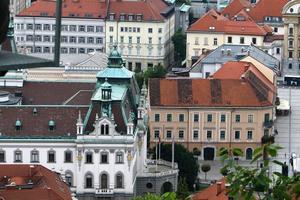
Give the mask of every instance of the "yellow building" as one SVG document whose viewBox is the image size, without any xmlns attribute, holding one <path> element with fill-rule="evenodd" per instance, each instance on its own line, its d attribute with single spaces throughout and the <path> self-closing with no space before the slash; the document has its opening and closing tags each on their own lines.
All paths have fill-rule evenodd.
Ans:
<svg viewBox="0 0 300 200">
<path fill-rule="evenodd" d="M 151 79 L 149 83 L 149 97 L 150 107 L 149 111 L 150 145 L 153 146 L 158 142 L 158 137 L 163 142 L 172 142 L 173 137 L 176 143 L 182 144 L 191 151 L 197 148 L 202 152 L 201 157 L 205 160 L 212 160 L 216 159 L 218 150 L 223 147 L 226 148 L 240 148 L 245 154 L 245 159 L 252 159 L 253 150 L 261 145 L 261 140 L 263 135 L 271 135 L 273 131 L 274 108 L 273 106 L 275 90 L 275 86 L 258 70 L 253 68 L 253 65 L 245 62 L 235 62 L 241 67 L 235 66 L 236 72 L 232 71 L 230 67 L 226 69 L 221 69 L 216 72 L 216 78 L 210 79 L 192 79 L 188 78 L 184 79 L 180 78 L 176 79 Z"/>
</svg>

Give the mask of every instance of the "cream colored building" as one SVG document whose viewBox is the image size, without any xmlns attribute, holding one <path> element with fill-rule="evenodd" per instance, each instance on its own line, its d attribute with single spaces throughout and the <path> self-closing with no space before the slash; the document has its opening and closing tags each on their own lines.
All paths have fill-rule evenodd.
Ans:
<svg viewBox="0 0 300 200">
<path fill-rule="evenodd" d="M 187 31 L 187 66 L 191 66 L 192 62 L 197 60 L 201 54 L 209 50 L 214 50 L 219 46 L 224 44 L 243 45 L 248 45 L 253 44 L 258 47 L 262 47 L 264 44 L 264 39 L 267 34 L 269 30 L 262 27 L 258 25 L 254 22 L 245 18 L 238 20 L 230 20 L 214 10 L 210 10 L 210 11 L 197 21 L 193 24 L 190 27 Z"/>
<path fill-rule="evenodd" d="M 138 70 L 136 71 L 147 69 L 147 67 L 152 67 L 160 63 L 163 66 L 168 67 L 173 59 L 173 45 L 171 39 L 174 33 L 175 27 L 175 20 L 174 7 L 167 5 L 163 0 L 147 1 L 128 1 L 110 1 L 110 4 L 106 21 L 106 53 L 110 52 L 115 44 L 118 44 L 118 49 L 122 56 L 126 61 L 126 67 L 131 70 Z"/>
<path fill-rule="evenodd" d="M 253 154 L 253 150 L 261 145 L 261 140 L 264 135 L 273 135 L 273 129 L 274 112 L 273 101 L 274 93 L 264 93 L 266 88 L 263 82 L 255 85 L 251 81 L 258 82 L 260 72 L 252 71 L 243 75 L 245 80 L 239 79 L 182 79 L 151 79 L 149 83 L 150 84 L 149 93 L 150 107 L 149 112 L 150 144 L 153 147 L 159 140 L 165 143 L 171 143 L 174 137 L 175 142 L 183 145 L 191 151 L 197 149 L 201 151 L 201 158 L 205 160 L 212 160 L 217 159 L 217 153 L 220 148 L 240 148 L 244 153 L 244 159 L 251 160 Z M 227 76 L 228 72 L 222 72 Z"/>
<path fill-rule="evenodd" d="M 300 5 L 300 1 L 298 0 L 292 0 L 287 3 L 284 7 L 282 12 L 284 24 L 284 41 L 283 50 L 284 48 L 283 55 L 283 73 L 285 74 L 298 75 L 300 74 L 300 64 L 299 60 L 300 56 L 300 52 L 299 47 L 300 49 L 299 35 L 300 37 L 299 30 L 299 19 L 300 15 L 299 13 Z"/>
</svg>

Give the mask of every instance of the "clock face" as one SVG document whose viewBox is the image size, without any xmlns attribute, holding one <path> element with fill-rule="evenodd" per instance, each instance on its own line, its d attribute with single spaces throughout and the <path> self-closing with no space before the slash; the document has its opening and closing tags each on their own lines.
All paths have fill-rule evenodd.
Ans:
<svg viewBox="0 0 300 200">
<path fill-rule="evenodd" d="M 1 0 L 0 3 L 0 11 L 1 9 L 0 16 L 0 43 L 2 43 L 6 38 L 7 31 L 9 22 L 9 0 Z"/>
</svg>

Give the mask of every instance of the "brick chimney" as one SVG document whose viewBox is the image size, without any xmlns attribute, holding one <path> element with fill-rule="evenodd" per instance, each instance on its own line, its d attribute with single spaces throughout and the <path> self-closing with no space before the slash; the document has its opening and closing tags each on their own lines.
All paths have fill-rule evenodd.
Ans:
<svg viewBox="0 0 300 200">
<path fill-rule="evenodd" d="M 217 182 L 217 197 L 222 191 L 222 182 Z"/>
</svg>

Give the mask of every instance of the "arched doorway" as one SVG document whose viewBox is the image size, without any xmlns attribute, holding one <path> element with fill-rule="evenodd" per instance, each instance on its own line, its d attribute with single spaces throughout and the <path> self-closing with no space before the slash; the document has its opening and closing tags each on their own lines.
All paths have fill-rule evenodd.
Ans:
<svg viewBox="0 0 300 200">
<path fill-rule="evenodd" d="M 101 177 L 101 189 L 107 189 L 108 187 L 108 178 L 107 174 L 102 174 Z"/>
<path fill-rule="evenodd" d="M 161 190 L 161 194 L 163 194 L 167 192 L 172 192 L 173 191 L 173 187 L 171 183 L 170 182 L 166 182 L 162 185 Z"/>
<path fill-rule="evenodd" d="M 215 149 L 212 147 L 206 147 L 205 149 L 204 147 L 204 152 L 203 157 L 204 155 L 204 160 L 214 160 L 215 153 Z"/>
<path fill-rule="evenodd" d="M 252 160 L 252 158 L 253 150 L 251 148 L 247 148 L 246 151 L 246 160 Z"/>
</svg>

